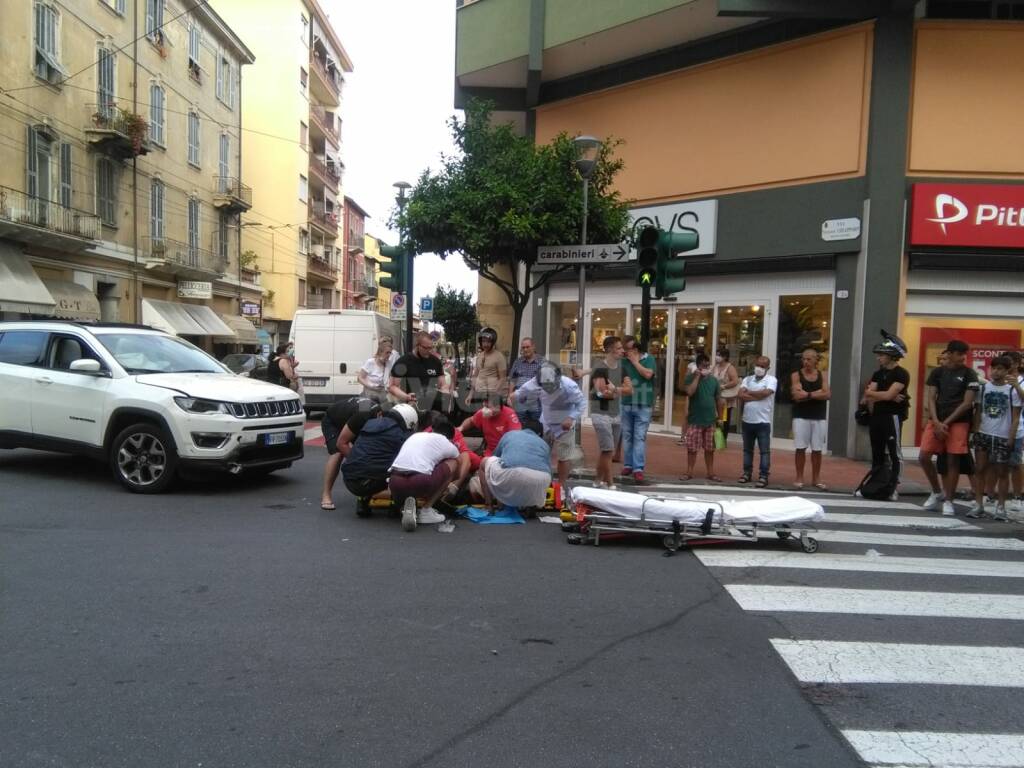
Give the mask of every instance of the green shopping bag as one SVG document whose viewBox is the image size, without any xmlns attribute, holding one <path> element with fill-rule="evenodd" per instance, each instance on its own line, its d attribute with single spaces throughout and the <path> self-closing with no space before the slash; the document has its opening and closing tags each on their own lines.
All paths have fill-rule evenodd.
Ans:
<svg viewBox="0 0 1024 768">
<path fill-rule="evenodd" d="M 715 450 L 724 450 L 726 447 L 726 439 L 725 434 L 721 426 L 716 426 L 714 433 L 714 444 Z"/>
</svg>

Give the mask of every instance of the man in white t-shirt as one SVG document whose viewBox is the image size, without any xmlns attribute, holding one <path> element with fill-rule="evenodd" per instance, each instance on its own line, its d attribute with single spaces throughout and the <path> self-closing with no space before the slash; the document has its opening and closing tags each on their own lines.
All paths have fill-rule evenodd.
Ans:
<svg viewBox="0 0 1024 768">
<path fill-rule="evenodd" d="M 778 387 L 777 379 L 767 373 L 772 362 L 765 356 L 758 356 L 755 361 L 754 373 L 744 378 L 741 383 L 738 398 L 742 403 L 743 473 L 738 482 L 749 483 L 752 479 L 754 442 L 757 442 L 759 453 L 759 475 L 755 485 L 762 488 L 767 485 L 770 468 L 770 445 L 775 393 Z"/>
<path fill-rule="evenodd" d="M 462 474 L 458 460 L 459 450 L 452 441 L 455 429 L 442 414 L 433 414 L 430 424 L 432 431 L 413 434 L 403 444 L 390 469 L 389 486 L 392 498 L 396 502 L 402 504 L 402 529 L 409 532 L 416 530 L 417 524 L 433 524 L 445 522 L 445 517 L 434 508 L 434 504 L 455 484 L 453 492 L 457 492 L 465 478 L 456 476 Z M 425 500 L 423 508 L 417 513 L 417 498 Z"/>
<path fill-rule="evenodd" d="M 1008 472 L 1017 432 L 1020 423 L 1022 402 L 1014 379 L 1009 379 L 1008 375 L 1015 367 L 1011 357 L 1001 354 L 990 362 L 991 380 L 981 386 L 974 415 L 973 440 L 975 451 L 977 483 L 975 504 L 966 515 L 971 518 L 978 518 L 989 514 L 984 505 L 984 490 L 993 485 L 997 487 L 998 502 L 991 516 L 996 520 L 1008 521 L 1006 505 L 1008 490 Z"/>
</svg>

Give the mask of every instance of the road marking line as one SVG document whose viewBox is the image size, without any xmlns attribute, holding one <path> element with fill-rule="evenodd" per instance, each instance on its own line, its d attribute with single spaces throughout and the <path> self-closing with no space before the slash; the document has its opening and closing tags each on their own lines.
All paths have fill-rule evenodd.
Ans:
<svg viewBox="0 0 1024 768">
<path fill-rule="evenodd" d="M 318 426 L 313 428 L 308 428 L 304 430 L 304 441 L 309 441 L 318 439 L 323 438 L 323 433 L 321 427 Z"/>
<path fill-rule="evenodd" d="M 923 536 L 908 534 L 851 531 L 834 529 L 823 529 L 812 535 L 824 542 L 848 543 L 918 547 L 952 548 L 1024 551 L 1024 541 L 1014 538 L 977 537 L 963 536 Z"/>
<path fill-rule="evenodd" d="M 951 685 L 1000 687 L 1024 687 L 1024 648 L 1014 647 L 955 646 L 911 644 L 772 639 L 771 643 L 799 680 L 810 683 L 843 684 L 868 683 Z"/>
<path fill-rule="evenodd" d="M 869 730 L 842 730 L 844 736 L 863 759 L 872 765 L 890 768 L 916 768 L 926 766 L 934 768 L 1018 768 L 1024 765 L 1024 734 L 868 731 Z"/>
<path fill-rule="evenodd" d="M 840 513 L 826 512 L 826 522 L 831 523 L 878 526 L 973 531 L 980 531 L 980 527 L 955 518 L 936 516 L 932 517 L 922 516 L 886 515 Z"/>
<path fill-rule="evenodd" d="M 741 608 L 748 611 L 828 613 L 1007 620 L 1024 620 L 1024 596 L 870 589 L 853 589 L 741 584 L 727 584 L 726 588 Z"/>
<path fill-rule="evenodd" d="M 695 549 L 694 553 L 706 567 L 731 568 L 781 568 L 832 571 L 845 571 L 1009 578 L 1024 578 L 1024 563 L 1019 562 L 941 558 L 928 558 L 852 555 L 821 553 L 807 555 L 801 552 L 754 552 L 739 550 L 727 550 Z"/>
</svg>

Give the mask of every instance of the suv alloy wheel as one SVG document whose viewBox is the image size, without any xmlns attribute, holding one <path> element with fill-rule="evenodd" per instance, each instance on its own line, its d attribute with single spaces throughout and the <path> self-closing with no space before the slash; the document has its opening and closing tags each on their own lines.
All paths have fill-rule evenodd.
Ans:
<svg viewBox="0 0 1024 768">
<path fill-rule="evenodd" d="M 172 441 L 161 427 L 148 423 L 136 423 L 120 432 L 112 443 L 110 457 L 112 470 L 116 479 L 129 491 L 145 494 L 159 493 L 165 490 L 175 478 L 178 460 Z"/>
</svg>

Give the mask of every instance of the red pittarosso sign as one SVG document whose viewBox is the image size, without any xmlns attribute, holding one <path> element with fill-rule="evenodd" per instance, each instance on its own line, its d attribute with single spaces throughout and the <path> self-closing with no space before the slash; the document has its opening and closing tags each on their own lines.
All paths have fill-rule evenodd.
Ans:
<svg viewBox="0 0 1024 768">
<path fill-rule="evenodd" d="M 1024 248 L 1024 185 L 945 184 L 923 183 L 913 185 L 911 212 L 910 241 L 911 245 L 970 246 L 994 248 Z"/>
</svg>

